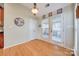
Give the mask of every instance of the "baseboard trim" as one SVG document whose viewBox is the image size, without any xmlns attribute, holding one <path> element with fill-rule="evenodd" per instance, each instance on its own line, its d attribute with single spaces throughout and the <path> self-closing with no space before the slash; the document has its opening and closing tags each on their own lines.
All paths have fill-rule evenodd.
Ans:
<svg viewBox="0 0 79 59">
<path fill-rule="evenodd" d="M 74 49 L 74 53 L 76 57 L 77 55 L 78 57 L 76 49 Z"/>
<path fill-rule="evenodd" d="M 75 49 L 71 49 L 67 47 L 65 47 L 61 45 L 54 43 L 50 40 L 51 41 L 48 40 L 40 39 L 38 40 L 42 40 L 52 44 L 55 44 L 61 47 L 63 47 L 70 50 L 74 51 L 76 55 L 77 55 L 75 51 L 73 50 Z M 36 40 L 34 39 L 30 39 L 27 41 L 21 42 L 7 47 L 2 48 L 5 49 L 10 48 L 21 44 L 26 43 L 32 40 Z"/>
<path fill-rule="evenodd" d="M 42 39 L 41 40 L 54 44 L 55 44 L 61 47 L 74 51 L 74 49 L 66 47 L 60 44 L 55 43 L 50 40 L 51 41 Z"/>
<path fill-rule="evenodd" d="M 33 39 L 29 39 L 29 40 L 18 43 L 13 45 L 2 48 L 5 49 L 10 48 L 21 44 L 26 43 L 32 40 L 35 40 Z"/>
</svg>

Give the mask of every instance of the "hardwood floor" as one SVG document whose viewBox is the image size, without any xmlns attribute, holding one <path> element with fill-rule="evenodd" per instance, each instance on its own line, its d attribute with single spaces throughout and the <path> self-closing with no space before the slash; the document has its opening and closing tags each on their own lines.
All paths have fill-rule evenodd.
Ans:
<svg viewBox="0 0 79 59">
<path fill-rule="evenodd" d="M 36 40 L 29 41 L 28 43 L 24 43 L 10 48 L 3 50 L 3 55 L 6 56 L 67 56 L 65 55 L 70 56 L 72 51 L 68 49 L 66 49 L 62 47 L 49 43 L 44 41 L 35 39 Z M 1 50 L 0 52 L 1 54 Z"/>
</svg>

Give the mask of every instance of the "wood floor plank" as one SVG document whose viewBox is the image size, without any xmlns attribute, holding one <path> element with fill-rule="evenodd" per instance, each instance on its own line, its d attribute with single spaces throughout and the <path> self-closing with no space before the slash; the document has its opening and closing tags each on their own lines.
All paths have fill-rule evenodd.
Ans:
<svg viewBox="0 0 79 59">
<path fill-rule="evenodd" d="M 68 49 L 58 46 L 54 44 L 49 43 L 41 40 L 36 39 L 34 40 L 27 42 L 29 43 L 24 43 L 19 45 L 13 46 L 15 47 L 8 48 L 2 51 L 4 52 L 3 55 L 6 56 L 70 56 L 72 51 Z M 2 52 L 1 50 L 0 53 Z"/>
<path fill-rule="evenodd" d="M 3 49 L 1 47 L 0 52 L 0 56 L 3 56 Z"/>
</svg>

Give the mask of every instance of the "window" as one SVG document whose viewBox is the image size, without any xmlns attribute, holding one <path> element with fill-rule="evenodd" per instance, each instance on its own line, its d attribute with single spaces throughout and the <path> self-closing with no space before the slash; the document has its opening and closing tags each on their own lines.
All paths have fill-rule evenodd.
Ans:
<svg viewBox="0 0 79 59">
<path fill-rule="evenodd" d="M 57 15 L 53 17 L 52 24 L 52 40 L 54 40 L 60 42 L 61 42 L 61 33 L 62 27 L 61 26 L 61 22 L 62 18 L 61 20 L 61 15 Z"/>
<path fill-rule="evenodd" d="M 42 22 L 42 36 L 47 39 L 48 38 L 49 28 L 48 20 L 46 19 L 45 18 Z"/>
</svg>

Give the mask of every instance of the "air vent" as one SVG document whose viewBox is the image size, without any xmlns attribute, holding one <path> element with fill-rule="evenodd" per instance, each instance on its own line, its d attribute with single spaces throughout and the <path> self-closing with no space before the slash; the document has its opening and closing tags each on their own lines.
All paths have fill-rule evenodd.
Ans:
<svg viewBox="0 0 79 59">
<path fill-rule="evenodd" d="M 45 5 L 45 7 L 49 7 L 51 5 L 49 3 Z"/>
<path fill-rule="evenodd" d="M 62 8 L 61 8 L 57 10 L 57 14 L 61 14 L 62 12 Z"/>
</svg>

